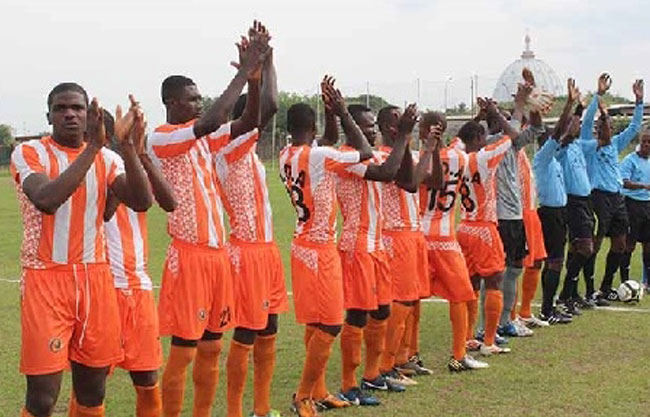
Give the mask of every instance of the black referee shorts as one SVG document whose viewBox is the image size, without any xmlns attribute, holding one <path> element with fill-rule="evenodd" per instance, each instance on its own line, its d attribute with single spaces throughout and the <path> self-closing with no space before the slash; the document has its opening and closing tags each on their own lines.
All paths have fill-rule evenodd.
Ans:
<svg viewBox="0 0 650 417">
<path fill-rule="evenodd" d="M 625 202 L 630 225 L 629 230 L 629 235 L 634 241 L 644 243 L 650 243 L 650 201 L 646 201 L 638 200 L 627 197 L 625 197 Z"/>
<path fill-rule="evenodd" d="M 569 237 L 570 241 L 577 239 L 593 238 L 595 226 L 595 219 L 591 199 L 589 196 L 585 197 L 572 195 L 568 195 L 567 212 L 567 221 Z"/>
<path fill-rule="evenodd" d="M 498 220 L 498 230 L 503 243 L 506 256 L 506 266 L 513 266 L 518 262 L 523 260 L 528 253 L 526 235 L 523 220 Z"/>
<path fill-rule="evenodd" d="M 567 220 L 567 207 L 552 207 L 540 206 L 537 211 L 541 222 L 545 246 L 549 260 L 564 259 L 565 247 L 567 240 L 568 223 Z"/>
<path fill-rule="evenodd" d="M 615 193 L 599 190 L 592 190 L 592 200 L 593 206 L 598 222 L 596 234 L 598 238 L 617 236 L 622 236 L 627 234 L 629 227 L 629 222 L 624 197 L 621 193 Z"/>
</svg>

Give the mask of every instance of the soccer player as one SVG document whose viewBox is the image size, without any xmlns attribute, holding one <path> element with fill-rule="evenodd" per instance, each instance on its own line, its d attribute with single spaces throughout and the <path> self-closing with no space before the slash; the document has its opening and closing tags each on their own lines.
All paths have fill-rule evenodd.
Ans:
<svg viewBox="0 0 650 417">
<path fill-rule="evenodd" d="M 136 212 L 121 203 L 113 194 L 109 192 L 104 213 L 107 255 L 114 281 L 119 309 L 124 353 L 124 360 L 117 365 L 129 372 L 136 391 L 136 417 L 154 417 L 161 415 L 162 407 L 157 371 L 162 363 L 162 352 L 159 336 L 158 318 L 151 279 L 147 271 L 148 249 L 147 218 L 145 212 Z M 171 213 L 176 207 L 173 191 L 146 151 L 144 138 L 146 123 L 139 107 L 131 95 L 131 112 L 123 117 L 120 108 L 116 111 L 115 130 L 119 142 L 131 140 L 151 185 L 153 195 L 161 208 Z M 124 127 L 129 116 L 136 118 L 129 132 Z M 108 137 L 112 137 L 111 124 L 106 123 Z M 111 116 L 105 112 L 104 122 Z"/>
<path fill-rule="evenodd" d="M 511 126 L 490 99 L 479 99 L 479 106 L 485 110 L 486 117 L 497 122 L 506 135 L 499 140 L 486 147 L 486 134 L 484 128 L 475 121 L 467 122 L 461 129 L 458 135 L 465 145 L 469 158 L 463 177 L 463 184 L 459 191 L 461 195 L 462 220 L 457 232 L 458 241 L 463 251 L 474 290 L 479 291 L 482 280 L 486 287 L 485 316 L 485 331 L 484 342 L 480 349 L 482 354 L 487 356 L 492 354 L 507 353 L 509 349 L 496 346 L 495 339 L 498 323 L 503 307 L 503 296 L 500 290 L 500 285 L 505 267 L 505 255 L 502 242 L 497 229 L 497 181 L 496 172 L 499 165 L 514 142 L 518 147 L 530 141 L 530 136 L 537 136 L 542 117 L 536 112 L 531 112 L 531 126 L 520 132 Z M 474 322 L 470 321 L 469 326 L 473 332 Z"/>
<path fill-rule="evenodd" d="M 343 320 L 343 283 L 341 261 L 335 243 L 336 201 L 334 176 L 372 156 L 372 150 L 360 133 L 352 138 L 358 139 L 355 144 L 360 150 L 342 151 L 329 146 L 312 146 L 316 134 L 315 113 L 305 102 L 290 106 L 287 112 L 287 125 L 292 141 L 280 153 L 280 177 L 286 188 L 297 214 L 297 220 L 291 250 L 291 266 L 293 295 L 297 322 L 306 325 L 305 332 L 306 357 L 298 389 L 295 395 L 292 407 L 300 417 L 317 416 L 313 397 L 322 397 L 322 392 L 327 392 L 324 374 L 334 340 L 340 331 Z M 343 104 L 336 106 L 342 125 L 354 130 L 357 126 Z M 333 91 L 323 82 L 324 100 L 328 107 L 332 105 Z M 324 145 L 336 141 L 329 137 L 318 142 Z M 320 390 L 320 395 L 314 394 Z"/>
<path fill-rule="evenodd" d="M 379 399 L 366 394 L 361 390 L 376 390 L 400 392 L 405 390 L 404 384 L 414 385 L 415 381 L 402 377 L 402 384 L 397 384 L 381 375 L 380 360 L 384 349 L 388 318 L 390 314 L 390 305 L 393 300 L 390 268 L 383 244 L 382 187 L 380 182 L 392 182 L 396 176 L 406 149 L 406 144 L 416 120 L 416 105 L 410 105 L 402 116 L 394 106 L 379 112 L 379 126 L 399 115 L 398 127 L 391 127 L 391 134 L 395 139 L 390 154 L 386 157 L 375 151 L 373 158 L 349 168 L 336 177 L 336 193 L 343 219 L 343 225 L 338 247 L 342 263 L 346 317 L 341 336 L 342 376 L 341 398 L 358 405 L 379 405 Z M 366 347 L 365 364 L 361 387 L 357 381 L 355 373 L 361 362 L 362 338 Z M 343 126 L 349 141 L 340 150 L 351 150 L 350 137 L 358 130 Z M 374 136 L 369 144 L 374 145 Z"/>
<path fill-rule="evenodd" d="M 254 416 L 277 416 L 280 412 L 270 409 L 270 390 L 275 360 L 275 345 L 278 322 L 278 314 L 287 310 L 288 306 L 281 255 L 273 237 L 272 213 L 266 182 L 266 171 L 256 152 L 256 146 L 259 135 L 277 110 L 277 81 L 271 53 L 262 66 L 260 126 L 235 139 L 215 155 L 216 173 L 230 225 L 230 236 L 227 248 L 234 278 L 234 298 L 235 302 L 234 319 L 236 325 L 227 360 L 228 391 L 228 417 L 242 417 L 242 402 L 247 374 L 249 353 L 253 351 L 254 375 Z M 234 120 L 243 117 L 248 95 L 242 95 L 236 104 L 233 113 Z M 268 33 L 263 25 L 256 23 L 259 32 Z M 241 47 L 245 50 L 247 46 L 244 42 Z"/>
<path fill-rule="evenodd" d="M 574 105 L 577 101 L 580 108 L 580 92 L 576 87 L 573 79 L 568 79 L 567 84 L 567 101 L 551 137 L 540 136 L 539 149 L 535 154 L 533 164 L 539 203 L 538 214 L 541 224 L 547 256 L 542 273 L 542 304 L 540 318 L 550 324 L 566 324 L 572 321 L 571 316 L 566 315 L 555 308 L 554 301 L 560 278 L 564 258 L 567 233 L 567 195 L 562 167 L 556 156 L 563 142 L 567 140 L 564 135 L 577 135 L 582 110 L 578 108 L 576 116 L 571 114 Z"/>
<path fill-rule="evenodd" d="M 46 417 L 52 414 L 58 396 L 64 368 L 71 367 L 75 397 L 73 416 L 104 416 L 105 380 L 110 366 L 120 362 L 124 357 L 120 341 L 120 327 L 118 307 L 109 266 L 106 262 L 103 218 L 108 190 L 135 211 L 146 211 L 151 204 L 149 185 L 132 143 L 126 140 L 119 144 L 124 160 L 104 146 L 106 141 L 102 110 L 94 98 L 89 108 L 87 92 L 76 83 L 61 83 L 53 88 L 48 96 L 48 120 L 52 127 L 52 135 L 22 143 L 12 152 L 11 173 L 15 183 L 22 215 L 24 232 L 21 253 L 22 274 L 21 307 L 21 372 L 27 376 L 27 391 L 22 416 Z"/>
<path fill-rule="evenodd" d="M 439 158 L 443 167 L 443 186 L 438 190 L 426 182 L 421 186 L 420 203 L 423 212 L 422 225 L 428 250 L 430 285 L 432 294 L 449 300 L 449 316 L 452 327 L 452 354 L 447 366 L 452 373 L 466 370 L 487 368 L 488 364 L 477 360 L 466 354 L 466 340 L 468 340 L 468 323 L 475 320 L 478 308 L 477 299 L 472 286 L 464 257 L 455 233 L 455 213 L 456 201 L 463 185 L 462 179 L 467 163 L 467 154 L 461 150 L 449 147 L 442 147 L 439 151 Z M 445 116 L 436 112 L 427 112 L 422 116 L 419 126 L 419 132 L 421 140 L 432 134 L 439 136 L 446 128 Z M 469 320 L 469 314 L 475 317 Z"/>
<path fill-rule="evenodd" d="M 627 241 L 626 251 L 621 263 L 621 282 L 629 279 L 630 258 L 638 241 L 642 243 L 643 274 L 646 274 L 650 261 L 650 142 L 650 131 L 646 129 L 641 135 L 640 144 L 637 150 L 624 158 L 621 164 L 620 170 L 623 181 L 623 192 L 630 221 L 630 226 Z"/>
<path fill-rule="evenodd" d="M 247 49 L 240 54 L 239 70 L 222 95 L 201 116 L 201 97 L 193 80 L 183 76 L 170 76 L 162 84 L 162 99 L 167 111 L 167 124 L 157 127 L 149 140 L 152 151 L 160 161 L 163 174 L 172 187 L 179 205 L 168 217 L 168 228 L 172 241 L 168 249 L 163 275 L 159 304 L 160 334 L 172 336 L 170 353 L 164 370 L 162 382 L 163 410 L 164 416 L 178 416 L 181 412 L 184 394 L 186 367 L 194 360 L 194 416 L 206 416 L 210 415 L 218 378 L 222 333 L 232 325 L 233 305 L 233 287 L 230 264 L 224 245 L 223 209 L 220 192 L 215 181 L 214 154 L 235 144 L 231 143 L 231 138 L 238 138 L 258 127 L 260 69 L 269 52 L 268 37 L 254 31 Z M 241 118 L 225 124 L 246 81 L 250 90 L 245 110 Z"/>
<path fill-rule="evenodd" d="M 597 126 L 597 138 L 594 138 L 591 128 L 593 117 L 589 119 L 590 112 L 588 108 L 582 132 L 581 139 L 583 149 L 591 175 L 592 183 L 592 200 L 595 213 L 598 219 L 598 226 L 594 242 L 594 253 L 592 257 L 596 256 L 605 237 L 610 237 L 611 245 L 607 257 L 605 271 L 597 297 L 616 301 L 617 295 L 611 288 L 614 274 L 619 269 L 626 247 L 626 237 L 629 225 L 624 197 L 621 191 L 623 186 L 618 159 L 620 155 L 640 130 L 643 114 L 643 102 L 644 86 L 642 80 L 636 80 L 633 85 L 633 92 L 635 96 L 635 108 L 632 120 L 628 127 L 620 133 L 613 136 L 612 121 L 601 103 L 600 108 L 600 115 Z M 594 96 L 590 108 L 600 103 L 600 88 L 599 94 Z"/>
</svg>

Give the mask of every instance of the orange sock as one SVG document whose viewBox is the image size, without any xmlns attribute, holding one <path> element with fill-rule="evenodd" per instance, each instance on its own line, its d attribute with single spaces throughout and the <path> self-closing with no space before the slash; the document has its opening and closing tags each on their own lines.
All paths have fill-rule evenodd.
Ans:
<svg viewBox="0 0 650 417">
<path fill-rule="evenodd" d="M 134 385 L 136 392 L 136 417 L 158 417 L 161 415 L 162 407 L 161 393 L 158 383 L 153 386 L 140 386 Z"/>
<path fill-rule="evenodd" d="M 387 320 L 377 320 L 369 317 L 367 324 L 363 330 L 366 351 L 364 371 L 364 378 L 370 380 L 377 378 L 380 374 L 379 366 L 381 357 L 385 347 L 385 341 L 387 329 Z"/>
<path fill-rule="evenodd" d="M 413 328 L 414 322 L 414 308 L 412 308 L 409 313 L 406 319 L 405 324 L 405 329 L 404 334 L 401 341 L 399 349 L 395 358 L 395 365 L 402 365 L 408 362 L 410 350 L 410 345 L 412 337 Z"/>
<path fill-rule="evenodd" d="M 274 370 L 276 354 L 275 354 L 276 334 L 263 336 L 258 335 L 255 340 L 253 350 L 254 372 L 254 414 L 258 416 L 266 416 L 270 411 L 270 393 Z"/>
<path fill-rule="evenodd" d="M 21 417 L 34 417 L 33 415 L 26 410 L 26 408 L 23 408 L 21 413 Z"/>
<path fill-rule="evenodd" d="M 418 299 L 415 304 L 413 310 L 413 326 L 411 334 L 411 339 L 409 349 L 409 358 L 419 353 L 419 333 L 421 310 L 421 303 Z"/>
<path fill-rule="evenodd" d="M 75 412 L 74 417 L 101 417 L 105 416 L 105 408 L 104 404 L 100 405 L 101 406 L 89 407 L 83 406 L 77 403 L 75 407 Z"/>
<path fill-rule="evenodd" d="M 503 295 L 500 290 L 492 289 L 486 289 L 486 296 L 484 308 L 485 314 L 485 335 L 484 340 L 485 344 L 489 346 L 494 345 L 495 342 L 496 332 L 503 306 Z"/>
<path fill-rule="evenodd" d="M 222 346 L 222 340 L 212 340 L 208 341 L 198 341 L 196 357 L 193 368 L 194 396 L 193 417 L 209 417 L 211 414 L 211 409 L 214 399 L 218 383 L 219 371 L 219 357 Z"/>
<path fill-rule="evenodd" d="M 407 306 L 398 302 L 393 302 L 391 308 L 391 312 L 387 322 L 387 327 L 385 339 L 385 346 L 381 356 L 380 371 L 383 373 L 390 371 L 396 365 L 396 357 L 405 333 L 406 325 L 406 321 L 413 310 L 413 306 Z"/>
<path fill-rule="evenodd" d="M 162 378 L 162 393 L 163 415 L 166 417 L 178 417 L 181 413 L 184 397 L 186 373 L 186 369 L 190 362 L 192 362 L 196 354 L 197 347 L 186 347 L 171 345 L 169 354 Z"/>
<path fill-rule="evenodd" d="M 452 349 L 453 355 L 456 360 L 460 360 L 465 357 L 466 351 L 466 347 L 465 342 L 467 333 L 468 313 L 467 302 L 449 302 L 449 312 L 452 329 Z"/>
<path fill-rule="evenodd" d="M 302 375 L 298 390 L 296 394 L 296 400 L 302 400 L 311 397 L 314 387 L 318 379 L 325 369 L 331 353 L 331 347 L 336 337 L 319 329 L 316 329 L 309 343 Z"/>
<path fill-rule="evenodd" d="M 243 417 L 242 408 L 243 397 L 247 375 L 249 355 L 254 346 L 245 344 L 232 339 L 226 365 L 227 373 L 227 417 Z"/>
<path fill-rule="evenodd" d="M 524 318 L 531 318 L 531 304 L 537 289 L 541 273 L 541 269 L 527 268 L 524 271 L 522 283 L 522 295 L 521 306 L 519 311 L 519 315 Z"/>
<path fill-rule="evenodd" d="M 361 362 L 361 356 L 363 333 L 363 329 L 346 323 L 345 322 L 341 334 L 341 340 L 340 344 L 341 348 L 342 366 L 342 390 L 345 391 L 358 386 L 355 373 Z"/>
<path fill-rule="evenodd" d="M 474 291 L 475 295 L 475 299 L 466 302 L 467 308 L 467 315 L 468 319 L 467 324 L 467 329 L 466 340 L 474 340 L 474 331 L 476 322 L 478 315 L 478 307 L 480 292 L 478 291 Z"/>
</svg>

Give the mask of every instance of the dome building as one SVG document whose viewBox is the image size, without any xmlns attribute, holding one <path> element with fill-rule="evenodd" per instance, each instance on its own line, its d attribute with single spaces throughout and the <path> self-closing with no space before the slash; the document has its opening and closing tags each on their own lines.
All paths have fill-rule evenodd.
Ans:
<svg viewBox="0 0 650 417">
<path fill-rule="evenodd" d="M 536 84 L 543 90 L 549 92 L 557 96 L 564 95 L 564 89 L 558 77 L 553 69 L 543 61 L 535 58 L 535 54 L 530 48 L 530 37 L 526 34 L 525 41 L 526 46 L 520 58 L 509 65 L 503 72 L 499 78 L 495 87 L 492 97 L 499 102 L 507 102 L 513 100 L 513 96 L 516 92 L 518 83 L 523 81 L 521 74 L 524 67 L 530 68 L 535 78 Z"/>
</svg>

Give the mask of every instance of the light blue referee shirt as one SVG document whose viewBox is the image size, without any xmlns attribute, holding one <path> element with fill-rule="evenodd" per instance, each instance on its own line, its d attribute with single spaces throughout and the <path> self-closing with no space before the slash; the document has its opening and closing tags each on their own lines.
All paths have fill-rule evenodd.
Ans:
<svg viewBox="0 0 650 417">
<path fill-rule="evenodd" d="M 555 157 L 560 149 L 560 144 L 553 138 L 549 138 L 539 150 L 535 153 L 533 161 L 533 167 L 537 189 L 538 199 L 540 206 L 553 207 L 564 207 L 567 203 L 567 197 L 562 166 Z"/>
<path fill-rule="evenodd" d="M 620 172 L 623 180 L 628 180 L 635 183 L 650 184 L 650 159 L 641 157 L 637 152 L 633 152 L 624 158 L 620 165 Z M 622 192 L 625 196 L 635 200 L 646 201 L 650 201 L 650 190 L 636 189 L 634 190 L 623 188 Z"/>
</svg>

